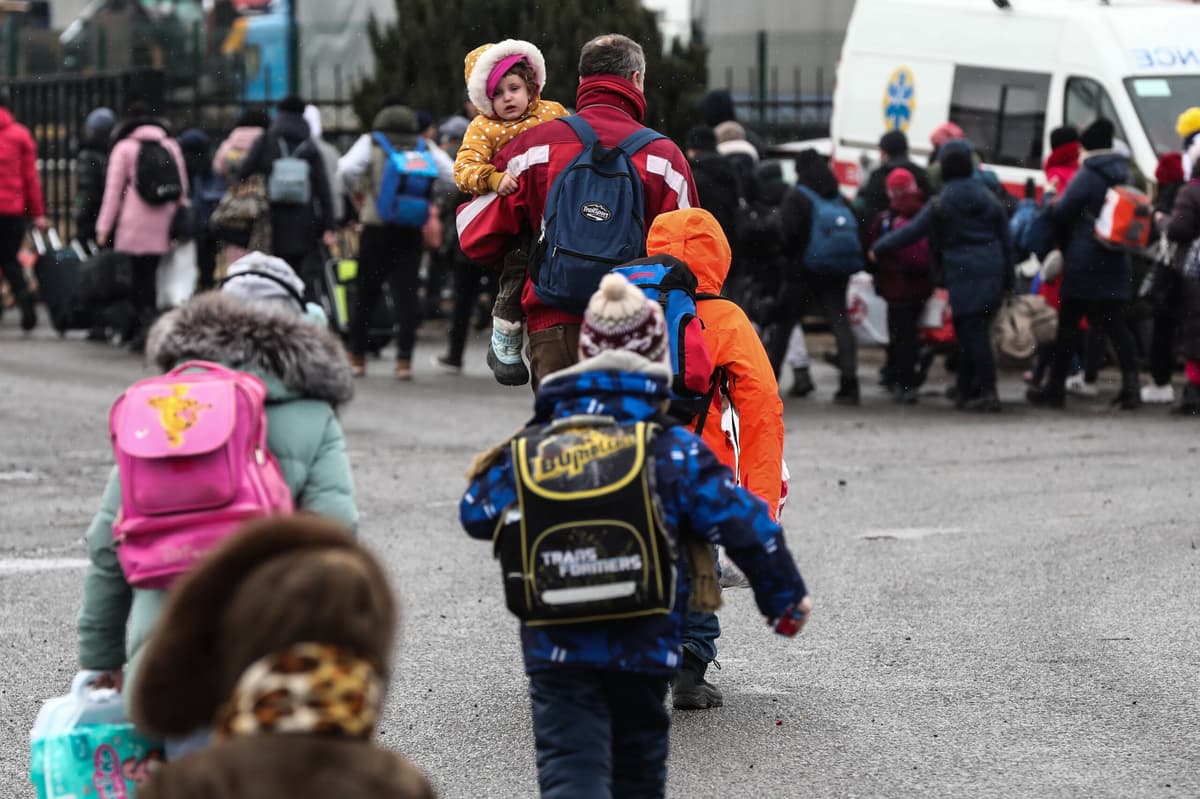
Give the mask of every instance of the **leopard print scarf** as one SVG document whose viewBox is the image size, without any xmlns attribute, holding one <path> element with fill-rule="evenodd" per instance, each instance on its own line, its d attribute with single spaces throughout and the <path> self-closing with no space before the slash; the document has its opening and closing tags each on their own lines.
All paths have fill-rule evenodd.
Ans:
<svg viewBox="0 0 1200 799">
<path fill-rule="evenodd" d="M 383 694 L 383 681 L 371 664 L 338 647 L 314 643 L 301 643 L 252 663 L 242 674 L 232 696 L 218 712 L 214 733 L 218 740 L 247 735 L 277 733 L 314 734 L 363 739 L 370 737 L 377 721 Z"/>
</svg>

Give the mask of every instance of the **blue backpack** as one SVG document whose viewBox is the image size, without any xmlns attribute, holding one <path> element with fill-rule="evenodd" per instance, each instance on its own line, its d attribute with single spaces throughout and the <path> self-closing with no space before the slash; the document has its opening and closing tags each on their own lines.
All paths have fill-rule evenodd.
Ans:
<svg viewBox="0 0 1200 799">
<path fill-rule="evenodd" d="M 536 296 L 546 305 L 573 313 L 582 313 L 603 276 L 615 266 L 645 255 L 644 200 L 642 182 L 630 156 L 663 136 L 647 127 L 637 131 L 611 149 L 605 149 L 589 124 L 578 116 L 562 118 L 583 144 L 583 149 L 555 178 L 550 187 L 543 216 L 541 236 L 531 258 L 531 272 Z"/>
<path fill-rule="evenodd" d="M 855 215 L 839 195 L 832 198 L 824 198 L 806 186 L 798 185 L 797 189 L 809 199 L 812 207 L 812 221 L 808 246 L 803 259 L 804 268 L 817 273 L 836 275 L 849 275 L 864 269 L 864 259 Z"/>
<path fill-rule="evenodd" d="M 435 181 L 438 177 L 438 172 L 427 152 L 424 139 L 418 139 L 416 150 L 399 152 L 393 148 L 383 133 L 376 131 L 372 136 L 387 156 L 376 197 L 376 209 L 382 223 L 421 228 L 428 221 L 431 198 Z"/>
<path fill-rule="evenodd" d="M 662 307 L 670 341 L 673 394 L 682 399 L 696 399 L 704 396 L 710 387 L 713 367 L 710 354 L 704 341 L 697 311 L 697 300 L 709 297 L 697 294 L 697 279 L 685 263 L 671 256 L 661 255 L 641 259 L 610 270 L 623 276 L 642 291 L 646 297 Z"/>
</svg>

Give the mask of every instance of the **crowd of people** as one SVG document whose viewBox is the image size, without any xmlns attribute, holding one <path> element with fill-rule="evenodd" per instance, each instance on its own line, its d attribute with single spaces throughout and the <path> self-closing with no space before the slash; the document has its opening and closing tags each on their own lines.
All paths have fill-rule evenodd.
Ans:
<svg viewBox="0 0 1200 799">
<path fill-rule="evenodd" d="M 166 762 L 138 793 L 147 797 L 316 795 L 353 784 L 365 795 L 430 796 L 431 786 L 408 762 L 371 744 L 390 664 L 396 607 L 382 569 L 353 539 L 359 521 L 338 413 L 367 369 L 372 308 L 386 282 L 393 298 L 394 377 L 411 380 L 423 252 L 447 253 L 458 293 L 443 369 L 458 371 L 483 269 L 498 276 L 487 362 L 500 383 L 534 387 L 532 422 L 474 459 L 458 517 L 469 536 L 495 542 L 506 606 L 518 617 L 530 695 L 539 787 L 544 797 L 662 797 L 665 791 L 669 712 L 720 707 L 725 697 L 706 677 L 717 654 L 721 586 L 748 585 L 772 631 L 791 638 L 803 629 L 814 606 L 780 528 L 788 481 L 778 372 L 790 362 L 795 396 L 811 393 L 800 318 L 816 309 L 835 333 L 839 404 L 861 402 L 856 346 L 845 305 L 850 275 L 871 270 L 888 305 L 890 341 L 881 380 L 898 403 L 915 403 L 923 376 L 916 328 L 936 285 L 947 289 L 956 339 L 954 403 L 966 410 L 999 411 L 991 325 L 1016 283 L 1017 248 L 1006 194 L 953 122 L 937 128 L 929 171 L 910 161 L 904 134 L 889 131 L 879 143 L 885 160 L 850 203 L 825 158 L 810 150 L 797 157 L 798 185 L 787 187 L 720 94 L 705 98 L 704 121 L 680 146 L 645 127 L 646 57 L 636 41 L 610 33 L 583 45 L 573 110 L 541 97 L 546 67 L 535 45 L 511 39 L 466 54 L 466 85 L 475 113 L 441 122 L 393 97 L 386 101 L 363 136 L 335 160 L 320 141 L 319 117 L 295 97 L 280 101 L 273 118 L 249 110 L 213 154 L 199 130 L 171 139 L 164 124 L 136 106 L 120 124 L 103 109 L 89 114 L 77 226 L 130 257 L 132 316 L 120 335 L 162 373 L 129 387 L 109 419 L 116 461 L 87 537 L 90 560 L 78 623 L 79 666 L 125 693 L 138 728 L 165 741 Z M 1061 407 L 1072 360 L 1088 360 L 1081 319 L 1113 341 L 1121 369 L 1120 407 L 1137 408 L 1143 394 L 1123 313 L 1133 287 L 1128 253 L 1100 249 L 1091 230 L 1108 186 L 1129 182 L 1128 162 L 1101 118 L 1082 131 L 1056 130 L 1051 139 L 1078 152 L 1075 175 L 1050 174 L 1057 196 L 1039 209 L 1062 267 L 1044 280 L 1062 299 L 1058 337 L 1029 390 L 1030 402 Z M 344 213 L 359 225 L 357 295 L 347 331 L 334 331 L 312 272 L 337 240 Z M 1200 232 L 1200 109 L 1184 115 L 1183 184 L 1161 217 L 1165 235 L 1186 250 Z M 154 299 L 159 258 L 183 235 L 196 238 L 205 291 L 166 311 Z M 1200 264 L 1185 253 L 1179 264 L 1188 335 L 1200 317 Z M 1188 349 L 1186 403 L 1200 401 L 1200 353 Z M 21 213 L 42 215 L 29 189 Z M 29 291 L 9 277 L 22 304 Z"/>
</svg>

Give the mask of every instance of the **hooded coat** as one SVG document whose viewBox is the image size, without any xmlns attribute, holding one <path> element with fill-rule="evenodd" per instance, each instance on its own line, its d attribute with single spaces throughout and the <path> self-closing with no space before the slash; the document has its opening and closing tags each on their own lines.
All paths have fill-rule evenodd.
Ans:
<svg viewBox="0 0 1200 799">
<path fill-rule="evenodd" d="M 183 190 L 182 197 L 189 197 L 189 188 L 184 157 L 178 144 L 157 124 L 145 124 L 134 128 L 130 134 L 115 144 L 109 158 L 103 201 L 96 223 L 97 239 L 107 239 L 115 227 L 115 238 L 110 242 L 115 250 L 133 255 L 162 255 L 170 250 L 170 229 L 179 201 L 156 205 L 147 204 L 136 190 L 136 173 L 138 156 L 143 142 L 156 142 L 166 149 L 175 161 Z"/>
<path fill-rule="evenodd" d="M 760 339 L 746 315 L 736 303 L 725 299 L 698 299 L 696 311 L 703 324 L 704 339 L 715 369 L 723 370 L 729 387 L 728 399 L 740 414 L 740 454 L 720 426 L 722 397 L 714 395 L 701 435 L 708 448 L 731 470 L 737 469 L 737 482 L 765 502 L 773 518 L 781 495 L 784 436 L 783 409 L 774 372 Z M 727 277 L 732 259 L 730 245 L 713 215 L 701 209 L 687 209 L 660 215 L 652 224 L 647 237 L 647 256 L 666 255 L 683 261 L 697 278 L 698 294 L 719 295 Z"/>
<path fill-rule="evenodd" d="M 280 111 L 271 127 L 256 140 L 241 166 L 238 179 L 243 180 L 253 175 L 269 176 L 273 163 L 283 155 L 279 141 L 285 142 L 290 154 L 308 161 L 312 192 L 310 203 L 298 205 L 271 204 L 272 254 L 287 258 L 303 256 L 314 250 L 323 233 L 333 230 L 334 223 L 331 191 L 323 158 L 318 148 L 311 141 L 311 129 L 301 113 Z M 306 147 L 297 154 L 298 149 L 306 143 Z"/>
<path fill-rule="evenodd" d="M 260 309 L 218 292 L 209 292 L 162 316 L 150 331 L 147 344 L 147 358 L 164 372 L 188 360 L 209 360 L 256 375 L 267 385 L 267 446 L 277 459 L 298 509 L 331 518 L 354 530 L 358 519 L 349 464 L 335 409 L 353 396 L 353 380 L 342 346 L 330 331 L 296 314 Z M 86 576 L 83 602 L 78 621 L 79 662 L 82 668 L 109 671 L 127 664 L 127 681 L 132 678 L 140 651 L 163 604 L 165 591 L 132 588 L 126 581 L 116 555 L 112 527 L 121 505 L 121 482 L 116 468 L 112 469 L 99 509 L 87 532 L 90 563 Z"/>
<path fill-rule="evenodd" d="M 1005 210 L 976 172 L 966 176 L 948 178 L 939 196 L 924 207 L 909 224 L 882 237 L 873 247 L 877 259 L 881 259 L 928 236 L 933 250 L 940 254 L 943 281 L 949 293 L 949 301 L 955 316 L 970 316 L 997 311 L 1006 291 L 1011 291 L 1015 278 L 1013 249 Z M 970 147 L 963 140 L 955 140 L 944 146 L 943 153 L 947 155 L 957 149 Z"/>
<path fill-rule="evenodd" d="M 1122 251 L 1108 249 L 1099 243 L 1093 232 L 1096 219 L 1101 211 L 1109 187 L 1126 184 L 1130 181 L 1129 159 L 1125 155 L 1105 150 L 1087 154 L 1080 169 L 1056 202 L 1048 205 L 1046 213 L 1057 233 L 1057 240 L 1065 243 L 1063 249 L 1064 260 L 1061 296 L 1066 301 L 1128 301 L 1131 297 L 1132 267 L 1129 255 Z"/>
<path fill-rule="evenodd" d="M 678 671 L 682 659 L 681 626 L 687 612 L 690 583 L 682 536 L 693 533 L 722 546 L 750 580 L 759 609 L 768 618 L 776 618 L 790 605 L 801 602 L 807 592 L 781 531 L 762 502 L 748 491 L 733 485 L 730 473 L 695 434 L 681 427 L 666 427 L 654 439 L 647 466 L 654 468 L 654 484 L 665 532 L 676 545 L 677 598 L 670 613 L 625 621 L 539 627 L 520 627 L 527 674 L 561 668 L 588 668 L 666 677 Z M 545 425 L 556 419 L 581 414 L 611 416 L 622 423 L 659 419 L 669 399 L 670 369 L 629 352 L 609 350 L 545 377 L 539 387 L 532 424 Z M 516 508 L 517 499 L 510 449 L 505 447 L 475 474 L 460 504 L 460 521 L 470 537 L 491 541 L 498 522 Z"/>
<path fill-rule="evenodd" d="M 506 40 L 496 44 L 484 44 L 467 54 L 465 61 L 465 77 L 469 99 L 480 112 L 470 123 L 463 137 L 454 165 L 454 180 L 463 193 L 479 195 L 497 190 L 503 175 L 491 163 L 493 157 L 516 136 L 543 122 L 568 115 L 566 109 L 559 103 L 542 99 L 541 94 L 547 78 L 544 59 L 538 47 L 521 40 Z M 502 120 L 494 110 L 492 99 L 487 92 L 487 82 L 491 72 L 504 58 L 521 54 L 531 66 L 535 75 L 536 89 L 524 114 L 514 120 Z"/>
<path fill-rule="evenodd" d="M 76 189 L 74 221 L 75 237 L 84 242 L 96 239 L 96 225 L 103 199 L 109 155 L 111 128 L 100 127 L 95 129 L 87 128 L 77 156 L 75 169 Z"/>
</svg>

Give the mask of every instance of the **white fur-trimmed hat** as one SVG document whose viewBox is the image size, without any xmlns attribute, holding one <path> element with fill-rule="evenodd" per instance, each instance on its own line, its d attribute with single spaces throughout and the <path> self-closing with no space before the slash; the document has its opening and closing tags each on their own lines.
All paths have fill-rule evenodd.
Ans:
<svg viewBox="0 0 1200 799">
<path fill-rule="evenodd" d="M 492 101 L 487 89 L 488 80 L 493 69 L 506 59 L 513 56 L 523 56 L 529 63 L 533 71 L 539 96 L 544 88 L 547 78 L 544 56 L 538 48 L 528 41 L 508 39 L 495 44 L 484 44 L 467 54 L 465 58 L 465 74 L 468 97 L 478 110 L 487 117 L 495 117 Z"/>
</svg>

